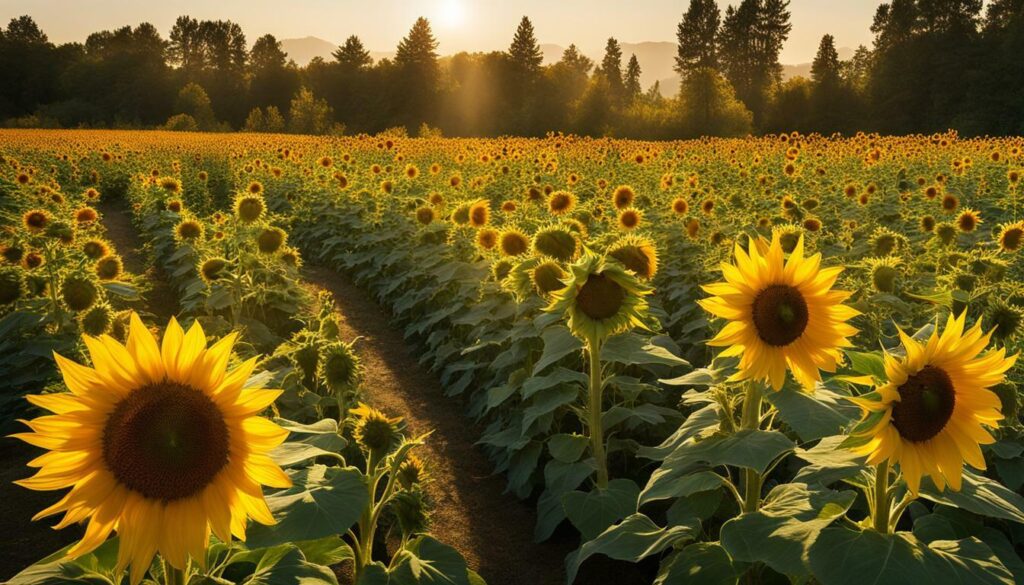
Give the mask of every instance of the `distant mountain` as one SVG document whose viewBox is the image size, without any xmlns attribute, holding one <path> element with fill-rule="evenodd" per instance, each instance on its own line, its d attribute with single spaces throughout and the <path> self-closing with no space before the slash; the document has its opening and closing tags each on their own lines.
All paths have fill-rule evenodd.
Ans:
<svg viewBox="0 0 1024 585">
<path fill-rule="evenodd" d="M 333 51 L 337 49 L 337 44 L 312 36 L 295 39 L 283 39 L 280 41 L 283 49 L 290 59 L 294 60 L 299 66 L 306 66 L 314 57 L 320 57 L 326 60 L 331 60 Z"/>
</svg>

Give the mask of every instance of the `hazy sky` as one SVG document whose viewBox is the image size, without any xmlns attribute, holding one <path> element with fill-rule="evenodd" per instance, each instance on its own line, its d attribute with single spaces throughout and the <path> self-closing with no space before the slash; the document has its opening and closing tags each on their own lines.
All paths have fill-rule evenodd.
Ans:
<svg viewBox="0 0 1024 585">
<path fill-rule="evenodd" d="M 443 55 L 461 51 L 506 49 L 520 17 L 527 14 L 534 23 L 540 42 L 565 46 L 573 41 L 586 52 L 598 52 L 610 35 L 624 42 L 674 41 L 675 29 L 689 0 L 352 0 L 167 0 L 158 3 L 141 0 L 0 0 L 0 18 L 4 24 L 11 18 L 25 13 L 34 17 L 53 42 L 82 41 L 90 32 L 149 21 L 166 35 L 178 15 L 187 14 L 200 19 L 230 19 L 241 24 L 250 43 L 266 32 L 281 38 L 315 36 L 337 43 L 351 34 L 358 34 L 370 50 L 391 51 L 419 15 L 430 18 Z M 784 64 L 811 61 L 822 34 L 833 33 L 840 48 L 871 43 L 870 24 L 879 0 L 790 0 L 793 30 L 780 58 Z M 718 0 L 723 10 L 731 0 Z"/>
</svg>

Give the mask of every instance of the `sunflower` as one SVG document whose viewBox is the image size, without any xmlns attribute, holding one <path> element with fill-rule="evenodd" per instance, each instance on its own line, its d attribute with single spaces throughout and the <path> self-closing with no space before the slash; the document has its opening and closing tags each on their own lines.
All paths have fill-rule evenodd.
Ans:
<svg viewBox="0 0 1024 585">
<path fill-rule="evenodd" d="M 997 237 L 1000 249 L 1005 252 L 1015 252 L 1019 250 L 1024 242 L 1024 222 L 1016 222 L 1001 225 Z"/>
<path fill-rule="evenodd" d="M 597 255 L 588 251 L 582 258 L 571 266 L 565 282 L 566 286 L 553 294 L 551 303 L 545 311 L 566 314 L 568 328 L 580 339 L 599 344 L 609 337 L 625 331 L 635 326 L 644 327 L 644 319 L 648 305 L 644 297 L 652 293 L 651 289 L 642 283 L 616 260 Z"/>
<path fill-rule="evenodd" d="M 285 488 L 292 482 L 266 453 L 284 441 L 288 432 L 257 414 L 272 403 L 282 392 L 244 388 L 258 360 L 254 357 L 228 373 L 227 365 L 237 334 L 232 334 L 207 349 L 203 329 L 196 323 L 186 334 L 172 317 L 160 345 L 133 313 L 126 346 L 109 336 L 83 337 L 95 367 L 86 367 L 54 354 L 70 393 L 29 396 L 31 403 L 56 413 L 25 422 L 32 431 L 13 436 L 49 451 L 28 464 L 39 469 L 38 474 L 15 483 L 32 490 L 72 489 L 58 502 L 36 515 L 35 520 L 65 511 L 57 528 L 88 520 L 83 539 L 67 551 L 69 559 L 91 552 L 115 530 L 120 538 L 117 568 L 131 567 L 131 584 L 140 583 L 157 551 L 173 566 L 184 571 L 189 557 L 203 565 L 210 531 L 226 543 L 234 536 L 244 541 L 247 516 L 267 525 L 275 522 L 263 498 L 261 485 Z"/>
<path fill-rule="evenodd" d="M 973 210 L 968 208 L 963 210 L 957 218 L 956 221 L 957 226 L 962 232 L 967 233 L 973 232 L 982 222 L 979 212 Z"/>
<path fill-rule="evenodd" d="M 943 332 L 934 331 L 926 342 L 919 342 L 899 331 L 907 356 L 901 359 L 885 354 L 886 382 L 869 394 L 850 399 L 863 409 L 863 418 L 851 433 L 852 449 L 858 454 L 867 456 L 869 465 L 887 461 L 899 463 L 909 490 L 916 495 L 923 475 L 930 476 L 940 491 L 948 484 L 953 490 L 960 490 L 962 468 L 965 461 L 977 469 L 985 470 L 985 461 L 979 445 L 993 443 L 994 439 L 984 427 L 994 428 L 1003 417 L 998 396 L 989 389 L 1004 381 L 1004 374 L 1014 363 L 1017 356 L 1006 356 L 1005 347 L 983 353 L 993 333 L 983 333 L 979 322 L 965 332 L 965 314 L 958 317 L 949 316 Z"/>
<path fill-rule="evenodd" d="M 548 200 L 548 205 L 550 213 L 554 215 L 565 215 L 572 211 L 576 204 L 576 198 L 574 194 L 566 191 L 555 191 L 550 196 Z"/>
<path fill-rule="evenodd" d="M 724 357 L 740 356 L 739 370 L 731 379 L 769 380 L 774 389 L 779 390 L 785 382 L 787 366 L 804 388 L 812 388 L 820 378 L 819 370 L 834 371 L 842 358 L 840 349 L 851 345 L 848 338 L 858 332 L 847 321 L 860 313 L 842 303 L 851 293 L 830 289 L 843 269 L 839 267 L 820 269 L 820 253 L 805 258 L 802 236 L 786 261 L 777 231 L 769 244 L 761 238 L 750 245 L 749 254 L 737 244 L 735 248 L 736 264 L 721 263 L 725 281 L 704 286 L 704 290 L 713 296 L 697 302 L 712 315 L 728 319 L 728 324 L 707 344 L 727 348 L 720 354 Z"/>
</svg>

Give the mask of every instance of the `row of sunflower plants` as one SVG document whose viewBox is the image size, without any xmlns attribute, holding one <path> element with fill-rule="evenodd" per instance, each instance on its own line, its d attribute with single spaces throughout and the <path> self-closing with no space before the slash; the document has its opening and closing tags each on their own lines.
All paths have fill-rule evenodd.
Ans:
<svg viewBox="0 0 1024 585">
<path fill-rule="evenodd" d="M 338 583 L 333 567 L 348 567 L 356 583 L 482 582 L 455 550 L 428 535 L 431 502 L 422 487 L 429 479 L 428 467 L 413 453 L 426 437 L 406 437 L 402 422 L 360 402 L 360 364 L 352 345 L 341 341 L 331 296 L 322 292 L 317 299 L 306 298 L 289 313 L 291 319 L 236 321 L 212 308 L 194 313 L 187 334 L 173 318 L 159 343 L 135 312 L 125 315 L 124 327 L 86 333 L 83 338 L 91 368 L 59 355 L 56 360 L 69 393 L 59 386 L 29 397 L 32 406 L 52 412 L 27 422 L 30 431 L 14 436 L 48 452 L 31 463 L 38 473 L 17 483 L 33 490 L 71 489 L 60 502 L 36 515 L 38 519 L 65 512 L 58 529 L 80 521 L 86 524 L 84 539 L 23 570 L 10 583 L 70 582 L 273 583 L 297 579 L 312 583 Z M 161 194 L 183 195 L 165 178 L 148 185 Z M 237 255 L 246 237 L 259 237 L 269 226 L 251 225 L 234 246 Z M 164 229 L 176 231 L 192 218 L 164 217 Z M 230 330 L 209 347 L 203 324 L 214 330 Z M 284 261 L 293 288 L 299 290 L 297 265 Z M 144 209 L 140 194 L 130 192 L 140 217 Z M 240 197 L 234 213 L 243 218 L 247 200 Z M 264 357 L 258 352 L 274 340 L 282 341 Z M 210 252 L 197 237 L 189 245 Z M 159 246 L 150 247 L 155 260 L 162 254 Z"/>
<path fill-rule="evenodd" d="M 108 335 L 85 338 L 92 367 L 56 356 L 69 391 L 30 395 L 30 403 L 51 413 L 26 422 L 30 430 L 13 436 L 47 451 L 32 462 L 38 473 L 16 483 L 33 491 L 72 488 L 61 500 L 38 514 L 37 519 L 63 513 L 57 528 L 84 521 L 84 538 L 30 566 L 9 581 L 12 585 L 47 583 L 235 583 L 339 583 L 333 567 L 349 567 L 355 584 L 483 583 L 455 550 L 428 535 L 430 503 L 422 485 L 429 480 L 428 468 L 413 452 L 427 437 L 406 437 L 402 422 L 360 402 L 341 412 L 341 420 L 307 412 L 282 397 L 299 392 L 332 393 L 340 408 L 358 393 L 359 362 L 351 347 L 331 337 L 331 322 L 314 315 L 293 346 L 266 357 L 235 358 L 237 331 L 210 345 L 198 320 L 186 331 L 172 318 L 160 342 L 133 311 L 125 344 Z M 314 379 L 292 374 L 310 361 L 294 354 L 315 347 L 320 365 Z M 314 422 L 302 423 L 282 417 L 287 410 Z M 282 390 L 263 388 L 270 380 L 281 381 Z"/>
<path fill-rule="evenodd" d="M 136 306 L 144 283 L 124 270 L 121 258 L 108 240 L 97 208 L 101 193 L 92 185 L 66 191 L 51 177 L 40 172 L 29 163 L 7 156 L 0 165 L 0 289 L 0 371 L 5 372 L 0 384 L 0 419 L 8 420 L 24 406 L 21 396 L 27 391 L 54 382 L 57 374 L 49 354 L 57 350 L 77 355 L 83 348 L 79 342 L 80 333 L 97 335 L 126 324 L 126 309 Z"/>
<path fill-rule="evenodd" d="M 705 309 L 726 323 L 709 344 L 726 348 L 706 367 L 665 383 L 697 388 L 683 395 L 691 414 L 679 430 L 658 447 L 645 448 L 641 455 L 658 464 L 638 498 L 636 512 L 584 544 L 569 560 L 570 581 L 581 564 L 596 553 L 634 562 L 653 555 L 660 560 L 657 582 L 731 583 L 742 578 L 765 580 L 775 575 L 824 583 L 897 583 L 920 580 L 1002 583 L 1019 582 L 1024 566 L 1013 544 L 1024 516 L 1024 498 L 994 479 L 964 468 L 964 463 L 985 471 L 988 460 L 1020 455 L 1019 422 L 1000 387 L 1017 357 L 991 345 L 992 333 L 982 331 L 980 322 L 966 328 L 966 314 L 948 315 L 941 330 L 932 323 L 912 336 L 900 331 L 901 346 L 867 353 L 850 350 L 856 330 L 848 324 L 859 312 L 843 303 L 850 294 L 832 289 L 841 269 L 819 267 L 821 255 L 805 256 L 802 239 L 786 258 L 777 235 L 771 242 L 752 238 L 746 249 L 736 245 L 734 263 L 722 263 L 724 281 L 706 286 Z M 821 372 L 836 372 L 845 351 L 851 362 L 839 374 L 822 378 Z"/>
</svg>

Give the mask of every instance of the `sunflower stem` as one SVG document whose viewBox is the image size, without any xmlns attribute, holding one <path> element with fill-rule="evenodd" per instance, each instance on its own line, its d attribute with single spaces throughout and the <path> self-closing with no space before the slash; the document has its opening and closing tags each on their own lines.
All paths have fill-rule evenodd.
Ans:
<svg viewBox="0 0 1024 585">
<path fill-rule="evenodd" d="M 609 478 L 603 435 L 602 418 L 603 396 L 603 385 L 600 356 L 601 344 L 597 339 L 590 339 L 587 343 L 587 349 L 589 365 L 588 420 L 588 427 L 591 449 L 597 468 L 597 487 L 603 489 L 607 486 Z"/>
<path fill-rule="evenodd" d="M 740 429 L 755 430 L 759 428 L 761 411 L 762 395 L 758 382 L 749 381 L 746 386 L 743 408 Z M 744 513 L 756 512 L 759 508 L 762 479 L 761 475 L 754 469 L 744 468 L 743 473 L 743 491 L 744 495 L 743 508 Z"/>
<path fill-rule="evenodd" d="M 877 465 L 875 477 L 874 494 L 874 506 L 873 523 L 875 530 L 884 534 L 889 534 L 890 514 L 891 509 L 888 491 L 889 485 L 889 461 L 887 459 Z"/>
</svg>

